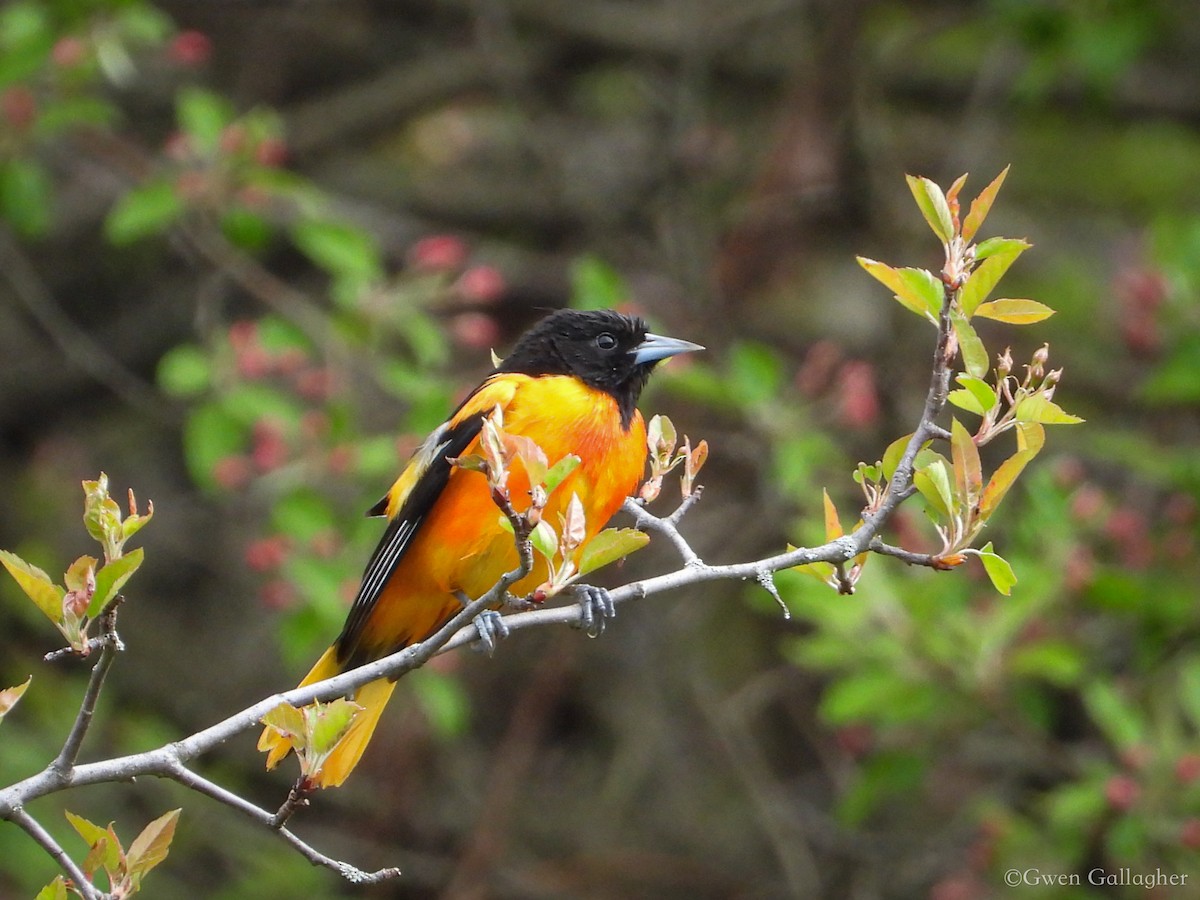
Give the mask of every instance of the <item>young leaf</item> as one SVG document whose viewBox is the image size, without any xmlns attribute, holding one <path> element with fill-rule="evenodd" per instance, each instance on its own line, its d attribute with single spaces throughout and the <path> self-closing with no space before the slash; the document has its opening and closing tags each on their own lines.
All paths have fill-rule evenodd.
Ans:
<svg viewBox="0 0 1200 900">
<path fill-rule="evenodd" d="M 66 882 L 63 875 L 59 875 L 50 883 L 43 887 L 36 896 L 34 900 L 68 900 L 68 894 Z"/>
<path fill-rule="evenodd" d="M 233 108 L 225 98 L 201 88 L 185 88 L 177 94 L 176 114 L 181 130 L 191 138 L 199 149 L 206 153 L 211 153 L 217 149 L 222 131 L 234 118 Z"/>
<path fill-rule="evenodd" d="M 1017 579 L 1010 564 L 992 550 L 992 543 L 989 542 L 977 553 L 990 580 L 997 591 L 1006 596 L 1011 595 L 1011 590 Z"/>
<path fill-rule="evenodd" d="M 505 452 L 509 459 L 518 459 L 523 463 L 530 486 L 543 484 L 548 470 L 548 460 L 545 453 L 537 443 L 527 436 L 512 434 L 505 432 L 503 438 Z"/>
<path fill-rule="evenodd" d="M 0 690 L 0 722 L 6 715 L 17 703 L 28 687 L 32 679 L 31 675 L 25 682 L 15 686 Z"/>
<path fill-rule="evenodd" d="M 164 232 L 185 210 L 185 205 L 172 183 L 162 180 L 155 180 L 136 187 L 121 197 L 107 215 L 104 225 L 105 235 L 112 244 L 120 246 L 132 243 L 143 238 Z"/>
<path fill-rule="evenodd" d="M 537 524 L 530 535 L 530 539 L 535 549 L 548 560 L 552 560 L 557 553 L 558 541 L 554 529 L 546 520 L 542 519 Z"/>
<path fill-rule="evenodd" d="M 297 751 L 303 751 L 307 745 L 306 723 L 304 715 L 300 709 L 289 704 L 284 703 L 276 707 L 260 719 L 262 724 L 272 729 L 290 741 Z"/>
<path fill-rule="evenodd" d="M 1005 323 L 1019 325 L 1036 323 L 1052 316 L 1056 311 L 1037 301 L 1026 299 L 1003 298 L 981 304 L 976 308 L 975 315 Z"/>
<path fill-rule="evenodd" d="M 84 841 L 90 846 L 107 839 L 108 833 L 104 828 L 66 809 L 64 813 L 68 821 Z"/>
<path fill-rule="evenodd" d="M 651 456 L 663 456 L 668 457 L 672 454 L 677 443 L 677 431 L 669 417 L 662 415 L 656 415 L 651 418 L 647 428 L 647 443 Z"/>
<path fill-rule="evenodd" d="M 579 575 L 584 575 L 618 560 L 644 547 L 651 540 L 647 533 L 632 528 L 609 528 L 597 534 L 582 550 L 579 561 Z"/>
<path fill-rule="evenodd" d="M 914 484 L 925 499 L 934 513 L 944 522 L 953 517 L 954 504 L 947 466 L 944 460 L 938 459 L 914 473 Z"/>
<path fill-rule="evenodd" d="M 62 621 L 62 601 L 66 592 L 64 588 L 53 583 L 50 578 L 43 570 L 26 562 L 11 552 L 0 550 L 0 561 L 24 592 L 51 621 L 57 623 Z"/>
<path fill-rule="evenodd" d="M 982 473 L 979 453 L 971 434 L 955 417 L 952 421 L 951 440 L 952 460 L 957 494 L 962 508 L 969 512 L 974 511 L 979 503 L 982 491 Z"/>
<path fill-rule="evenodd" d="M 985 413 L 995 405 L 997 397 L 995 389 L 982 379 L 965 373 L 959 373 L 956 377 L 956 381 L 972 395 Z"/>
<path fill-rule="evenodd" d="M 1010 166 L 1006 166 L 1002 171 L 972 202 L 968 214 L 963 222 L 962 229 L 962 238 L 965 243 L 969 243 L 973 238 L 984 221 L 994 201 L 996 196 L 1008 173 Z"/>
<path fill-rule="evenodd" d="M 383 272 L 379 249 L 375 240 L 369 233 L 355 226 L 340 222 L 321 219 L 300 220 L 292 227 L 291 236 L 296 247 L 316 265 L 332 276 L 341 276 L 368 281 L 378 278 Z"/>
<path fill-rule="evenodd" d="M 1011 240 L 1003 248 L 991 253 L 978 266 L 964 285 L 960 297 L 960 306 L 963 313 L 968 319 L 974 315 L 978 307 L 987 297 L 1008 269 L 1024 250 L 1031 246 L 1028 242 L 1021 240 Z"/>
<path fill-rule="evenodd" d="M 349 729 L 358 713 L 362 710 L 361 706 L 345 698 L 339 698 L 327 703 L 316 702 L 303 708 L 306 729 L 309 736 L 309 747 L 313 753 L 321 755 L 328 754 Z"/>
<path fill-rule="evenodd" d="M 174 835 L 177 822 L 181 809 L 177 808 L 150 822 L 132 842 L 127 852 L 128 875 L 132 879 L 135 889 L 139 886 L 142 878 L 167 857 Z"/>
<path fill-rule="evenodd" d="M 580 457 L 570 453 L 559 460 L 547 470 L 542 480 L 546 490 L 547 494 L 551 494 L 579 465 L 581 461 Z"/>
<path fill-rule="evenodd" d="M 1014 417 L 1018 422 L 1048 424 L 1077 424 L 1086 421 L 1081 418 L 1067 413 L 1056 404 L 1039 393 L 1024 398 L 1018 402 L 1014 410 Z"/>
<path fill-rule="evenodd" d="M 843 536 L 844 532 L 842 528 L 836 508 L 829 496 L 827 490 L 823 489 L 824 518 L 826 538 L 829 542 Z"/>
<path fill-rule="evenodd" d="M 976 248 L 975 259 L 977 263 L 981 263 L 989 257 L 1009 253 L 1018 253 L 1028 246 L 1027 242 L 1021 239 L 994 237 L 979 243 Z"/>
<path fill-rule="evenodd" d="M 183 344 L 173 348 L 161 357 L 157 366 L 156 379 L 160 387 L 167 393 L 174 396 L 184 398 L 194 397 L 204 392 L 212 382 L 212 362 L 209 354 L 199 347 L 191 344 Z"/>
<path fill-rule="evenodd" d="M 896 269 L 884 263 L 862 257 L 856 257 L 859 264 L 870 274 L 893 292 L 895 299 L 912 312 L 935 321 L 941 306 L 942 290 L 940 282 L 936 282 L 936 295 L 933 290 L 935 279 L 930 273 L 916 269 Z"/>
<path fill-rule="evenodd" d="M 894 474 L 912 437 L 911 433 L 894 440 L 886 449 L 881 460 L 882 472 L 884 478 L 890 481 Z"/>
<path fill-rule="evenodd" d="M 1002 463 L 993 474 L 984 490 L 979 506 L 979 516 L 981 521 L 986 521 L 993 513 L 1024 468 L 1038 453 L 1044 440 L 1044 431 L 1039 424 L 1025 427 L 1018 425 L 1018 451 Z"/>
<path fill-rule="evenodd" d="M 1089 715 L 1100 729 L 1117 748 L 1124 749 L 1143 743 L 1145 739 L 1145 725 L 1136 708 L 1117 692 L 1109 682 L 1098 680 L 1086 686 L 1083 692 L 1084 704 Z"/>
<path fill-rule="evenodd" d="M 965 369 L 969 375 L 980 378 L 988 373 L 989 359 L 986 348 L 969 322 L 966 316 L 957 309 L 951 309 L 951 319 L 957 338 Z"/>
<path fill-rule="evenodd" d="M 144 550 L 140 547 L 117 558 L 101 568 L 95 577 L 95 591 L 88 609 L 88 617 L 95 618 L 105 606 L 120 590 L 141 565 L 144 555 Z"/>
<path fill-rule="evenodd" d="M 586 536 L 586 515 L 578 494 L 573 492 L 563 517 L 560 542 L 564 557 L 568 556 L 581 545 Z"/>
<path fill-rule="evenodd" d="M 927 178 L 906 175 L 907 182 L 920 210 L 933 231 L 943 243 L 949 243 L 954 236 L 954 228 L 951 214 L 944 194 L 939 186 Z"/>
</svg>

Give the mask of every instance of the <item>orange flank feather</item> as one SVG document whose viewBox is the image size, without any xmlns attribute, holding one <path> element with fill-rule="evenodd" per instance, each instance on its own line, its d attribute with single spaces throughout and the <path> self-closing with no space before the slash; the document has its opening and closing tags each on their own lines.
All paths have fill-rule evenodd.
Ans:
<svg viewBox="0 0 1200 900">
<path fill-rule="evenodd" d="M 642 479 L 647 454 L 645 425 L 634 404 L 656 361 L 699 346 L 647 333 L 641 321 L 609 312 L 562 311 L 549 317 L 524 337 L 504 363 L 474 391 L 445 424 L 428 437 L 373 512 L 386 514 L 389 524 L 369 564 L 342 633 L 300 684 L 306 686 L 428 638 L 462 608 L 458 595 L 479 598 L 519 562 L 511 533 L 503 528 L 484 473 L 450 466 L 446 458 L 479 453 L 482 420 L 499 406 L 505 432 L 533 440 L 552 464 L 572 453 L 580 463 L 552 493 L 542 516 L 556 526 L 573 494 L 578 495 L 586 514 L 586 544 L 601 530 Z M 314 779 L 315 787 L 339 786 L 358 763 L 395 684 L 385 679 L 362 686 L 352 699 L 364 708 Z M 261 736 L 258 749 L 268 752 L 267 767 L 275 767 L 292 748 L 287 738 L 269 728 Z M 518 512 L 529 506 L 529 479 L 518 461 L 509 473 L 508 492 Z M 529 593 L 547 578 L 546 562 L 539 559 L 531 573 L 511 588 L 518 597 Z"/>
</svg>

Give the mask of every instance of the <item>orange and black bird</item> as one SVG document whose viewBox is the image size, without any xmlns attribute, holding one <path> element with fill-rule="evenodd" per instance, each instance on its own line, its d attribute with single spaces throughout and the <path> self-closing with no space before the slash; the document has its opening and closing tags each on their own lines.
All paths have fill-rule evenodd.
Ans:
<svg viewBox="0 0 1200 900">
<path fill-rule="evenodd" d="M 501 526 L 485 475 L 450 464 L 453 458 L 477 453 L 484 419 L 499 406 L 506 432 L 531 438 L 552 463 L 571 453 L 581 462 L 551 495 L 542 516 L 555 523 L 573 494 L 578 495 L 586 513 L 586 544 L 599 532 L 643 478 L 647 453 L 645 424 L 635 405 L 656 363 L 674 355 L 704 349 L 697 344 L 649 333 L 643 320 L 611 311 L 560 310 L 546 317 L 520 338 L 513 350 L 420 446 L 384 498 L 368 514 L 388 517 L 387 527 L 369 562 L 341 633 L 301 682 L 303 687 L 426 639 L 462 608 L 463 599 L 480 597 L 519 563 L 513 537 Z M 359 761 L 396 683 L 383 679 L 362 686 L 353 699 L 362 708 L 347 735 L 325 762 L 316 786 L 340 786 Z M 267 767 L 275 767 L 292 748 L 286 738 L 268 728 L 259 740 L 259 749 L 269 752 Z M 580 590 L 584 621 L 613 613 L 603 590 Z M 530 574 L 511 587 L 516 596 L 527 594 L 548 577 L 541 559 Z M 522 467 L 513 467 L 508 485 L 515 507 L 530 487 Z M 475 621 L 485 642 L 506 631 L 494 612 Z"/>
</svg>

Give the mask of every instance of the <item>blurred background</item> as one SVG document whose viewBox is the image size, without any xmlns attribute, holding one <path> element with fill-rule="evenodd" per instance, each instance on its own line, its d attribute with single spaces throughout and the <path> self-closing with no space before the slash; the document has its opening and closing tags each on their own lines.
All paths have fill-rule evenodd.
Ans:
<svg viewBox="0 0 1200 900">
<path fill-rule="evenodd" d="M 564 628 L 521 631 L 490 658 L 459 651 L 404 679 L 360 770 L 292 823 L 321 850 L 365 868 L 400 865 L 401 880 L 362 890 L 311 866 L 233 811 L 165 783 L 107 786 L 46 798 L 32 809 L 79 859 L 86 850 L 62 819 L 64 806 L 131 838 L 151 818 L 183 805 L 177 842 L 145 888 L 154 897 L 984 898 L 1007 895 L 1006 869 L 1082 875 L 1079 888 L 1017 889 L 1026 896 L 1148 896 L 1143 887 L 1088 887 L 1088 871 L 1166 872 L 1200 884 L 1200 627 L 1196 503 L 1200 490 L 1200 19 L 1188 0 L 575 0 L 6 0 L 0 21 L 0 544 L 55 574 L 94 546 L 80 526 L 81 480 L 106 471 L 119 498 L 129 486 L 156 505 L 119 625 L 125 642 L 83 757 L 142 751 L 199 729 L 297 680 L 337 632 L 380 524 L 363 518 L 420 439 L 527 325 L 555 306 L 620 306 L 710 351 L 666 367 L 641 403 L 712 449 L 685 532 L 707 562 L 738 562 L 823 538 L 821 488 L 851 517 L 863 501 L 849 475 L 918 421 L 934 334 L 858 268 L 855 255 L 937 269 L 941 251 L 911 202 L 905 172 L 948 183 L 968 170 L 967 198 L 1013 165 L 984 233 L 1034 242 L 1007 279 L 1004 296 L 1037 298 L 1060 311 L 1044 324 L 981 331 L 993 354 L 1009 343 L 1019 365 L 1046 340 L 1065 377 L 1055 399 L 1088 424 L 1057 429 L 986 533 L 1020 578 L 1010 598 L 997 595 L 976 565 L 941 574 L 875 558 L 851 597 L 794 572 L 778 579 L 791 619 L 760 589 L 721 583 L 627 605 L 600 640 Z M 0 783 L 38 771 L 58 750 L 83 692 L 87 665 L 39 658 L 59 645 L 54 631 L 7 577 L 0 585 L 0 686 L 34 681 L 0 729 Z M 269 809 L 283 801 L 295 771 L 265 772 L 248 733 L 205 758 L 201 771 Z M 16 827 L 0 827 L 0 896 L 32 897 L 57 871 Z M 677 565 L 661 540 L 603 575 L 612 586 Z M 915 501 L 888 535 L 914 550 L 938 546 Z M 655 509 L 671 510 L 671 479 Z"/>
</svg>

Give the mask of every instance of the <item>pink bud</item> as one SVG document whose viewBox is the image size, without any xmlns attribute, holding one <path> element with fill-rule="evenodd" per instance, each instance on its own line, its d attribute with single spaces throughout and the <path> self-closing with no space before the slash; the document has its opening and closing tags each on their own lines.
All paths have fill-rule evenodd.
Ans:
<svg viewBox="0 0 1200 900">
<path fill-rule="evenodd" d="M 468 249 L 462 240 L 452 235 L 437 235 L 424 238 L 413 245 L 408 254 L 411 266 L 419 271 L 440 272 L 455 270 L 461 267 L 465 261 Z"/>
<path fill-rule="evenodd" d="M 479 265 L 468 268 L 459 278 L 456 283 L 457 290 L 465 299 L 482 304 L 493 303 L 505 293 L 506 285 L 504 276 L 496 267 L 488 265 Z"/>
<path fill-rule="evenodd" d="M 169 59 L 180 65 L 194 67 L 202 65 L 210 59 L 212 52 L 212 43 L 208 36 L 198 30 L 185 30 L 176 35 L 169 45 L 167 53 Z"/>
<path fill-rule="evenodd" d="M 1110 806 L 1121 811 L 1127 811 L 1135 805 L 1141 796 L 1141 787 L 1135 779 L 1128 775 L 1114 775 L 1108 779 L 1105 785 L 1105 797 Z"/>
<path fill-rule="evenodd" d="M 72 68 L 83 62 L 87 55 L 87 44 L 80 38 L 73 36 L 65 36 L 57 41 L 52 49 L 51 56 L 53 63 L 61 68 Z"/>
</svg>

